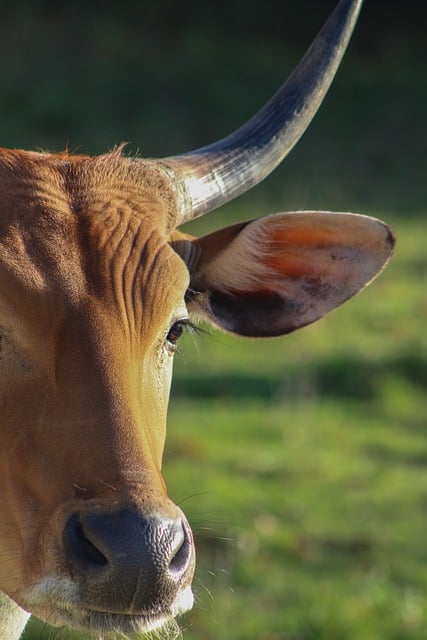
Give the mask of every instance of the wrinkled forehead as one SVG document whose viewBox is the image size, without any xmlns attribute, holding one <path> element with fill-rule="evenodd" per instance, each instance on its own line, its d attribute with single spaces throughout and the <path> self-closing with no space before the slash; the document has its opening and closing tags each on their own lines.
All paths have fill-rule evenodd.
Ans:
<svg viewBox="0 0 427 640">
<path fill-rule="evenodd" d="M 119 314 L 125 322 L 131 326 L 144 328 L 145 333 L 149 328 L 169 321 L 169 317 L 177 306 L 183 306 L 184 295 L 189 283 L 189 273 L 184 263 L 171 247 L 166 236 L 159 231 L 152 216 L 137 214 L 114 208 L 100 216 L 95 213 L 80 219 L 79 224 L 82 275 L 90 291 L 90 295 L 111 311 Z"/>
<path fill-rule="evenodd" d="M 0 149 L 0 193 L 3 212 L 7 212 L 7 221 L 26 220 L 36 215 L 39 221 L 45 214 L 50 220 L 67 218 L 71 214 L 84 213 L 90 211 L 102 213 L 113 201 L 118 207 L 129 208 L 145 217 L 152 216 L 160 232 L 167 234 L 174 228 L 182 199 L 181 186 L 160 163 L 124 157 L 120 147 L 116 151 L 96 157 L 31 152 L 16 150 Z M 2 215 L 0 229 L 5 219 Z"/>
<path fill-rule="evenodd" d="M 74 306 L 89 298 L 97 298 L 107 305 L 136 312 L 143 303 L 147 313 L 150 308 L 162 310 L 174 305 L 183 294 L 188 278 L 185 266 L 168 244 L 169 231 L 173 226 L 177 197 L 174 188 L 165 175 L 150 163 L 134 163 L 118 154 L 111 154 L 93 159 L 89 158 L 8 152 L 0 157 L 0 196 L 2 200 L 2 214 L 0 218 L 0 273 L 8 275 L 3 280 L 8 288 L 13 286 L 35 301 L 39 299 L 46 305 L 50 298 L 56 307 L 64 300 Z"/>
</svg>

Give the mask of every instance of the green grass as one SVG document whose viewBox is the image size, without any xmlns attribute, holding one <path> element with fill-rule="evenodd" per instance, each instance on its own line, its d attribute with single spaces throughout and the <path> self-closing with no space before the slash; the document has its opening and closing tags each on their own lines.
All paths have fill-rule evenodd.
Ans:
<svg viewBox="0 0 427 640">
<path fill-rule="evenodd" d="M 199 337 L 197 350 L 190 343 L 176 369 L 175 395 L 171 406 L 165 472 L 173 496 L 182 502 L 200 538 L 201 553 L 196 588 L 201 605 L 188 618 L 185 640 L 213 638 L 217 640 L 248 638 L 305 640 L 426 638 L 427 547 L 425 539 L 427 440 L 426 435 L 427 341 L 419 326 L 427 317 L 425 292 L 427 269 L 422 223 L 403 224 L 399 219 L 396 223 L 400 242 L 391 266 L 371 288 L 318 324 L 286 338 L 259 343 L 221 336 Z"/>
</svg>

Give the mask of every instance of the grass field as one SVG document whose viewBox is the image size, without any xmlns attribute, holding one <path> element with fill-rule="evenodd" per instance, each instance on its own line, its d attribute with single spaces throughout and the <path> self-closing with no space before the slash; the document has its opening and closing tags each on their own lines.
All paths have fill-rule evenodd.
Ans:
<svg viewBox="0 0 427 640">
<path fill-rule="evenodd" d="M 370 290 L 323 321 L 290 337 L 261 344 L 217 336 L 198 338 L 198 355 L 190 344 L 178 367 L 170 420 L 166 475 L 175 498 L 182 498 L 200 537 L 202 555 L 197 583 L 201 606 L 190 616 L 184 638 L 314 640 L 427 638 L 426 516 L 427 412 L 427 343 L 418 326 L 427 315 L 425 291 L 427 267 L 422 224 L 398 224 L 400 241 L 394 262 Z"/>
<path fill-rule="evenodd" d="M 427 319 L 426 281 L 427 269 L 423 221 L 412 220 L 409 224 L 396 219 L 394 226 L 400 240 L 392 264 L 370 288 L 317 324 L 280 340 L 251 341 L 218 334 L 188 336 L 181 355 L 177 357 L 164 468 L 171 495 L 187 512 L 197 537 L 198 567 L 195 581 L 196 607 L 182 622 L 184 640 L 402 640 L 423 640 L 427 637 L 426 574 L 427 442 L 427 341 L 419 325 Z M 46 627 L 32 624 L 25 638 L 49 638 Z M 52 631 L 52 638 L 69 638 L 65 632 Z"/>
</svg>

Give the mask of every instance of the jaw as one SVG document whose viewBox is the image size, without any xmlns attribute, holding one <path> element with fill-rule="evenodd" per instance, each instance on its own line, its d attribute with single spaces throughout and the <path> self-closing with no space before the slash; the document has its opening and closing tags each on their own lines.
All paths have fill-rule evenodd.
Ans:
<svg viewBox="0 0 427 640">
<path fill-rule="evenodd" d="M 54 626 L 66 626 L 79 631 L 94 633 L 116 633 L 127 634 L 138 633 L 142 634 L 157 630 L 164 627 L 176 627 L 175 617 L 184 613 L 192 608 L 193 602 L 193 596 L 191 585 L 187 586 L 180 590 L 171 606 L 163 609 L 159 607 L 152 610 L 141 612 L 134 611 L 126 612 L 105 611 L 99 608 L 93 608 L 80 601 L 77 588 L 71 580 L 59 578 L 47 578 L 32 587 L 25 592 L 21 606 L 29 609 L 39 618 Z"/>
<path fill-rule="evenodd" d="M 172 625 L 176 625 L 173 615 L 160 613 L 157 614 L 153 613 L 145 615 L 123 614 L 95 611 L 88 609 L 59 609 L 47 620 L 55 626 L 65 626 L 79 631 L 93 633 L 110 633 L 131 634 L 135 633 L 144 634 Z"/>
</svg>

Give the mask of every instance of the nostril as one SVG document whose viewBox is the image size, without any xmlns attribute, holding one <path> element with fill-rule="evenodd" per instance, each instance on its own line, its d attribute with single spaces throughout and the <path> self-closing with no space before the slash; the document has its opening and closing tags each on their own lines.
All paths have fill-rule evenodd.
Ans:
<svg viewBox="0 0 427 640">
<path fill-rule="evenodd" d="M 192 547 L 191 536 L 188 532 L 184 524 L 180 523 L 175 535 L 171 556 L 171 560 L 169 564 L 169 573 L 175 577 L 179 577 L 188 569 L 192 555 Z"/>
<path fill-rule="evenodd" d="M 65 527 L 64 534 L 64 546 L 68 557 L 79 564 L 89 568 L 104 567 L 109 563 L 105 556 L 87 536 L 85 533 L 84 528 L 80 520 L 79 514 L 72 514 Z"/>
</svg>

